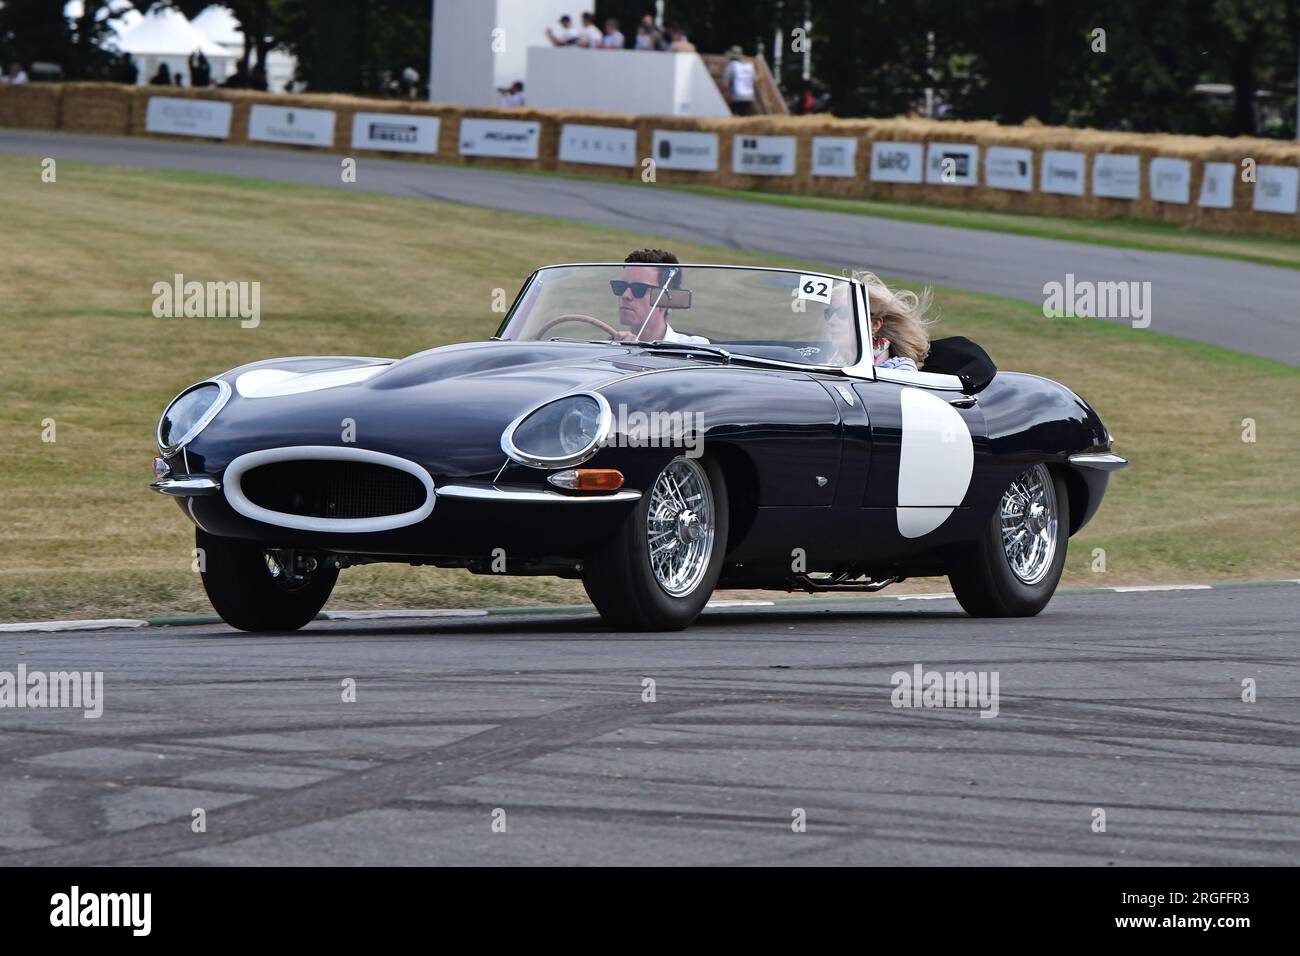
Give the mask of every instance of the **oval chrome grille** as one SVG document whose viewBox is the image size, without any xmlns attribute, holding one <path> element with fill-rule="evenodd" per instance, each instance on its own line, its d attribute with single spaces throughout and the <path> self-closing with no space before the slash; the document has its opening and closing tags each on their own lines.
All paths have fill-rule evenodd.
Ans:
<svg viewBox="0 0 1300 956">
<path fill-rule="evenodd" d="M 426 488 L 414 475 L 385 465 L 361 461 L 297 459 L 269 463 L 249 469 L 241 478 L 242 493 L 255 505 L 277 513 L 329 519 L 363 519 L 405 514 L 416 511 L 426 503 Z"/>
</svg>

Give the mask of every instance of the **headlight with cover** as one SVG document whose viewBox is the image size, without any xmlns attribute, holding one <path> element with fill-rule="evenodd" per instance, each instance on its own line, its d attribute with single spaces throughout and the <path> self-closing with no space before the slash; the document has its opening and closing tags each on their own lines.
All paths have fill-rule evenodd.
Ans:
<svg viewBox="0 0 1300 956">
<path fill-rule="evenodd" d="M 580 393 L 558 399 L 533 410 L 512 423 L 502 435 L 502 448 L 511 459 L 533 467 L 548 468 L 570 467 L 591 457 L 606 439 L 612 422 L 612 415 L 607 401 L 598 393 Z"/>
<path fill-rule="evenodd" d="M 173 454 L 199 434 L 221 409 L 230 396 L 231 389 L 224 381 L 209 381 L 197 384 L 184 391 L 170 403 L 160 419 L 157 430 L 157 444 L 166 456 Z"/>
</svg>

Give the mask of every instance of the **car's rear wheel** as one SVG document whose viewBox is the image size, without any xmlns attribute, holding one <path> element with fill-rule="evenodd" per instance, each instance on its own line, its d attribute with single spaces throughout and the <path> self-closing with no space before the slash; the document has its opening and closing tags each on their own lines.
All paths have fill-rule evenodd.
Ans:
<svg viewBox="0 0 1300 956">
<path fill-rule="evenodd" d="M 201 577 L 212 606 L 225 622 L 238 629 L 255 632 L 280 632 L 300 629 L 316 617 L 330 595 L 338 577 L 338 568 L 310 558 L 293 568 L 286 567 L 287 559 L 283 553 L 272 553 L 256 542 L 214 536 L 197 528 L 195 545 L 202 550 Z"/>
<path fill-rule="evenodd" d="M 971 616 L 988 617 L 1034 616 L 1052 599 L 1065 563 L 1070 522 L 1068 494 L 1062 477 L 1041 463 L 1028 468 L 1015 478 L 1005 491 L 981 538 L 958 557 L 948 575 L 959 603 Z"/>
<path fill-rule="evenodd" d="M 604 620 L 613 627 L 626 630 L 647 631 L 679 630 L 691 624 L 706 605 L 719 577 L 728 534 L 728 496 L 721 468 L 714 462 L 678 456 L 666 465 L 617 532 L 584 562 L 583 581 L 588 594 Z"/>
</svg>

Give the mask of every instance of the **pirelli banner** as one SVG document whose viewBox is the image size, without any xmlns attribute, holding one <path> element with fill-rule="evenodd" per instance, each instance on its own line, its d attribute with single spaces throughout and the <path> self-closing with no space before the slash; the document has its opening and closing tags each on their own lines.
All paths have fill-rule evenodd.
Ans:
<svg viewBox="0 0 1300 956">
<path fill-rule="evenodd" d="M 648 186 L 682 184 L 816 196 L 836 196 L 1074 217 L 1150 219 L 1217 230 L 1300 236 L 1300 145 L 1288 141 L 1196 137 L 909 119 L 838 120 L 831 117 L 759 117 L 714 119 L 467 107 L 331 95 L 276 96 L 248 91 L 168 89 L 97 83 L 0 85 L 0 125 L 160 137 L 374 157 L 401 155 L 412 160 L 600 176 Z"/>
</svg>

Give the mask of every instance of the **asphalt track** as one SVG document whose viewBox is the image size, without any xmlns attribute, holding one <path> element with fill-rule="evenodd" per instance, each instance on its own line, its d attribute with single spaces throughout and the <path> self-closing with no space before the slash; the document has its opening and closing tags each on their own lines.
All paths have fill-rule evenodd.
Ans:
<svg viewBox="0 0 1300 956">
<path fill-rule="evenodd" d="M 609 633 L 590 615 L 448 618 L 398 622 L 322 622 L 292 635 L 252 636 L 215 626 L 0 636 L 0 670 L 103 670 L 105 706 L 98 720 L 67 710 L 0 709 L 0 865 L 197 864 L 1294 864 L 1300 852 L 1300 655 L 1295 638 L 1300 584 L 1218 590 L 1063 594 L 1036 619 L 980 621 L 965 617 L 951 599 L 830 603 L 714 611 L 682 634 L 641 635 Z M 937 670 L 987 670 L 999 673 L 1000 712 L 990 720 L 971 710 L 893 708 L 891 675 L 918 665 Z M 1240 700 L 1246 677 L 1257 681 L 1257 703 Z M 206 810 L 206 833 L 192 832 L 193 809 Z M 790 828 L 795 807 L 806 811 L 806 833 Z M 342 702 L 342 681 L 356 681 L 356 702 Z M 655 703 L 642 702 L 644 678 L 655 680 Z M 505 810 L 505 832 L 492 832 L 493 810 Z M 1106 832 L 1092 832 L 1096 808 L 1106 811 Z"/>
<path fill-rule="evenodd" d="M 1150 282 L 1150 330 L 1300 365 L 1300 271 L 1224 259 L 1115 248 L 708 197 L 655 186 L 605 183 L 394 160 L 360 159 L 356 184 L 341 183 L 339 155 L 164 140 L 1 129 L 0 153 L 147 168 L 183 169 L 440 200 L 643 232 L 649 237 L 696 241 L 838 267 L 862 267 L 910 281 L 996 294 L 1042 306 L 1045 284 L 1074 275 L 1076 282 Z M 612 249 L 609 258 L 621 259 L 624 249 Z"/>
</svg>

